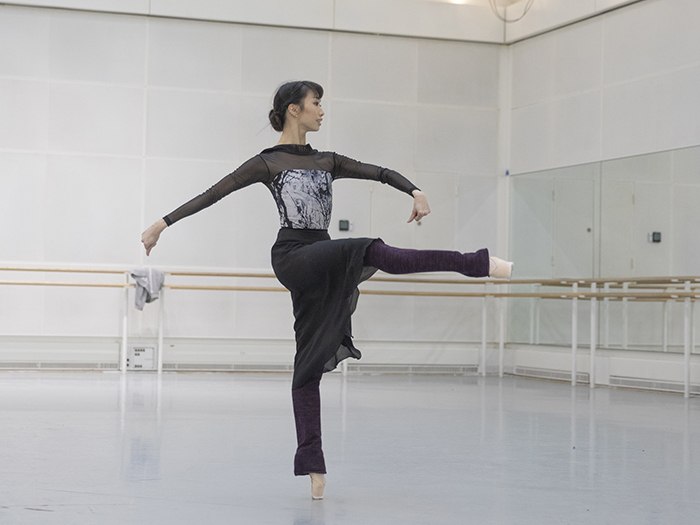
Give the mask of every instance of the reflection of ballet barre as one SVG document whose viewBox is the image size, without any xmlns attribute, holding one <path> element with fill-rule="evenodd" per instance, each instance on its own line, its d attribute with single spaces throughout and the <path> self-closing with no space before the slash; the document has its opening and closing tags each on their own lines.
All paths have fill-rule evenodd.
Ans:
<svg viewBox="0 0 700 525">
<path fill-rule="evenodd" d="M 382 275 L 371 278 L 368 282 L 445 285 L 471 285 L 498 286 L 500 291 L 459 292 L 362 289 L 359 293 L 369 295 L 470 298 L 482 298 L 482 334 L 479 370 L 481 375 L 486 374 L 487 318 L 487 298 L 499 299 L 499 376 L 503 375 L 503 358 L 505 342 L 505 298 L 527 298 L 536 300 L 535 307 L 531 310 L 533 331 L 538 329 L 539 309 L 539 299 L 572 300 L 572 354 L 571 377 L 572 384 L 577 384 L 576 357 L 578 345 L 578 300 L 591 300 L 591 344 L 589 381 L 591 388 L 595 387 L 595 354 L 597 338 L 597 300 L 602 299 L 606 308 L 604 319 L 606 323 L 605 340 L 607 346 L 607 332 L 609 325 L 607 306 L 608 301 L 621 301 L 623 305 L 623 349 L 627 349 L 628 314 L 627 305 L 628 301 L 651 302 L 664 301 L 664 352 L 667 347 L 668 313 L 668 303 L 682 300 L 685 306 L 684 345 L 685 369 L 685 396 L 689 398 L 690 378 L 690 354 L 694 344 L 692 326 L 694 303 L 700 299 L 700 277 L 655 277 L 620 279 L 529 279 L 505 281 L 470 279 L 454 279 L 387 277 Z M 126 370 L 126 355 L 128 328 L 128 290 L 135 285 L 129 281 L 130 271 L 120 270 L 11 267 L 0 267 L 0 271 L 120 275 L 125 277 L 125 283 L 0 280 L 0 285 L 19 286 L 51 286 L 117 288 L 125 289 L 122 343 L 120 351 L 120 370 Z M 165 284 L 164 289 L 179 290 L 273 292 L 288 292 L 284 287 L 239 286 L 176 284 Z M 195 272 L 173 271 L 166 272 L 166 276 L 181 277 L 275 278 L 273 273 L 217 272 Z M 572 292 L 501 292 L 503 286 L 515 287 L 519 285 L 535 285 L 538 290 L 542 287 L 571 287 Z M 164 297 L 160 299 L 158 342 L 158 371 L 162 373 Z M 579 291 L 579 286 L 590 286 L 590 291 Z M 598 291 L 599 284 L 603 284 L 603 291 Z M 539 338 L 536 334 L 533 340 L 539 343 Z M 683 286 L 682 291 L 673 288 Z"/>
</svg>

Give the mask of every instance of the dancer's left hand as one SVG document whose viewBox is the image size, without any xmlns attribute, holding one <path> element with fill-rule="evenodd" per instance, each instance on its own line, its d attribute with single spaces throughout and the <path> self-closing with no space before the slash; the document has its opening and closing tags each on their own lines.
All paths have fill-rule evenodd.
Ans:
<svg viewBox="0 0 700 525">
<path fill-rule="evenodd" d="M 414 203 L 413 208 L 410 218 L 407 222 L 409 223 L 415 220 L 419 221 L 423 218 L 430 213 L 430 208 L 427 201 L 427 198 L 423 192 L 419 190 L 413 190 Z"/>
</svg>

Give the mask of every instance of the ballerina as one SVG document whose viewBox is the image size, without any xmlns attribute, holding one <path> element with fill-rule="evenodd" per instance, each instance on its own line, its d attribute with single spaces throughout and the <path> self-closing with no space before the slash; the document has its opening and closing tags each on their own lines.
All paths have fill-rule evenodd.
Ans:
<svg viewBox="0 0 700 525">
<path fill-rule="evenodd" d="M 327 230 L 330 222 L 332 202 L 332 181 L 342 178 L 369 179 L 387 184 L 413 197 L 413 207 L 408 222 L 419 221 L 431 212 L 427 198 L 421 190 L 396 171 L 357 161 L 333 152 L 319 152 L 306 143 L 306 133 L 320 130 L 324 114 L 321 104 L 323 88 L 311 80 L 285 83 L 276 92 L 269 118 L 272 128 L 281 133 L 278 143 L 256 155 L 208 189 L 156 222 L 141 235 L 147 256 L 156 245 L 162 232 L 174 223 L 211 205 L 232 192 L 257 182 L 265 184 L 271 192 L 280 215 L 280 230 L 271 251 L 273 269 L 278 279 L 291 293 L 295 322 L 296 350 L 292 383 L 292 396 L 298 445 L 294 460 L 294 473 L 298 476 L 310 475 L 313 499 L 323 498 L 326 469 L 321 440 L 320 381 L 323 373 L 333 370 L 344 358 L 361 358 L 351 339 L 351 319 L 358 297 L 358 285 L 379 269 L 388 273 L 401 274 L 434 271 L 454 271 L 467 276 L 510 279 L 514 264 L 491 256 L 486 248 L 472 253 L 450 251 L 401 249 L 386 245 L 381 239 L 367 238 L 330 239 Z"/>
</svg>

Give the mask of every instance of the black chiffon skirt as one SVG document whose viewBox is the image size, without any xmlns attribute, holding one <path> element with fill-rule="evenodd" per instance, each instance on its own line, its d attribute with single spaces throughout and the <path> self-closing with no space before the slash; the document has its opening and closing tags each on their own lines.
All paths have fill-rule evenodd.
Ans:
<svg viewBox="0 0 700 525">
<path fill-rule="evenodd" d="M 284 228 L 279 231 L 277 239 L 271 250 L 272 265 L 277 278 L 291 293 L 295 321 L 294 326 L 296 345 L 292 389 L 300 388 L 313 381 L 318 380 L 323 373 L 335 369 L 340 362 L 349 357 L 359 359 L 362 353 L 352 344 L 351 316 L 355 309 L 359 294 L 358 285 L 376 272 L 376 268 L 364 266 L 363 262 L 366 249 L 376 238 L 355 238 L 331 240 L 326 230 L 303 230 Z"/>
</svg>

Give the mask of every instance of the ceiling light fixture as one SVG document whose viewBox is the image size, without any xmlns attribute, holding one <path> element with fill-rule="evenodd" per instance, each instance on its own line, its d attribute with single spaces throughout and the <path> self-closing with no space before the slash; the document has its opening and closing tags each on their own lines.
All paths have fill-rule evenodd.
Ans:
<svg viewBox="0 0 700 525">
<path fill-rule="evenodd" d="M 489 4 L 492 10 L 497 17 L 504 22 L 509 23 L 520 21 L 528 12 L 532 6 L 534 0 L 527 0 L 523 13 L 518 17 L 514 19 L 508 19 L 504 16 L 500 14 L 497 6 L 503 7 L 507 7 L 511 5 L 516 4 L 522 0 L 489 0 Z"/>
</svg>

